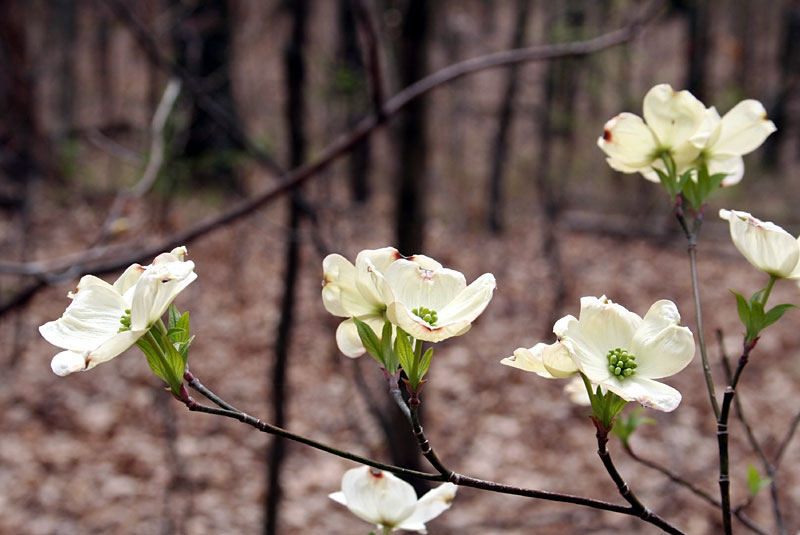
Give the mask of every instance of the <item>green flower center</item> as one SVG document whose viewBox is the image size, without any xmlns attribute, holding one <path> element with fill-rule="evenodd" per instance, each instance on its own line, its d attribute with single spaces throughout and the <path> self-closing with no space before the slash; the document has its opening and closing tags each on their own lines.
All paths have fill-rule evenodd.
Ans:
<svg viewBox="0 0 800 535">
<path fill-rule="evenodd" d="M 635 362 L 636 357 L 628 352 L 629 351 L 620 348 L 616 348 L 609 351 L 607 357 L 609 365 L 608 368 L 611 374 L 621 379 L 634 375 L 637 365 Z"/>
<path fill-rule="evenodd" d="M 426 307 L 422 306 L 414 309 L 411 312 L 433 327 L 437 323 L 438 319 L 437 312 Z"/>
<path fill-rule="evenodd" d="M 120 323 L 121 325 L 118 331 L 119 332 L 129 331 L 131 328 L 131 309 L 126 309 L 120 319 Z"/>
</svg>

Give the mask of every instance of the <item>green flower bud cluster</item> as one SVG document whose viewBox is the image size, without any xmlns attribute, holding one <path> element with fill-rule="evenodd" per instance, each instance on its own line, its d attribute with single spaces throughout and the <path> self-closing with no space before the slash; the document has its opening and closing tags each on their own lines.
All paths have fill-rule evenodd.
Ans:
<svg viewBox="0 0 800 535">
<path fill-rule="evenodd" d="M 621 379 L 634 375 L 637 364 L 634 362 L 636 357 L 625 350 L 620 348 L 616 348 L 608 352 L 607 356 L 609 364 L 608 368 L 611 373 Z"/>
<path fill-rule="evenodd" d="M 129 331 L 131 328 L 131 309 L 126 309 L 124 314 L 121 316 L 120 320 L 121 326 L 118 331 L 119 332 Z"/>
<path fill-rule="evenodd" d="M 438 319 L 437 312 L 426 307 L 422 306 L 421 307 L 412 309 L 412 313 L 416 315 L 422 319 L 432 327 L 437 323 Z"/>
</svg>

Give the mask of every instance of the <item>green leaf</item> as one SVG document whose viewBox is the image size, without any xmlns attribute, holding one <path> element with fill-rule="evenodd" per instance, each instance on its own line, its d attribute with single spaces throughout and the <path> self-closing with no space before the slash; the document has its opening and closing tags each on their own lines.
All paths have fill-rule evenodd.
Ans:
<svg viewBox="0 0 800 535">
<path fill-rule="evenodd" d="M 195 337 L 196 336 L 191 336 L 188 340 L 180 344 L 179 345 L 178 350 L 185 362 L 188 361 L 188 350 L 191 344 Z"/>
<path fill-rule="evenodd" d="M 750 323 L 750 306 L 748 301 L 740 294 L 733 290 L 728 290 L 736 297 L 737 305 L 737 311 L 741 321 L 746 328 Z"/>
<path fill-rule="evenodd" d="M 180 342 L 184 335 L 187 334 L 185 330 L 177 327 L 173 327 L 168 330 L 166 334 L 167 338 L 173 343 Z"/>
<path fill-rule="evenodd" d="M 424 377 L 428 370 L 432 361 L 432 357 L 434 352 L 433 347 L 429 347 L 425 352 L 421 358 L 419 366 L 419 378 L 420 380 Z"/>
<path fill-rule="evenodd" d="M 156 375 L 164 381 L 170 383 L 167 378 L 169 374 L 168 370 L 164 367 L 164 362 L 159 355 L 159 351 L 152 346 L 149 342 L 143 339 L 139 339 L 135 345 L 141 349 L 145 355 L 149 366 Z"/>
<path fill-rule="evenodd" d="M 175 327 L 178 328 L 183 329 L 184 334 L 181 340 L 175 340 L 184 343 L 188 341 L 190 337 L 190 319 L 189 312 L 184 312 L 177 321 Z"/>
<path fill-rule="evenodd" d="M 773 481 L 770 477 L 761 476 L 757 468 L 752 463 L 748 467 L 747 483 L 750 496 L 755 496 Z"/>
<path fill-rule="evenodd" d="M 181 317 L 180 313 L 175 305 L 171 305 L 168 310 L 168 321 L 167 326 L 169 331 L 170 330 L 178 326 L 178 322 Z"/>
<path fill-rule="evenodd" d="M 671 198 L 676 196 L 679 192 L 679 189 L 676 187 L 675 182 L 670 175 L 655 167 L 651 167 L 658 175 L 660 179 L 662 184 L 667 191 Z"/>
<path fill-rule="evenodd" d="M 386 368 L 383 358 L 380 341 L 379 341 L 377 336 L 369 325 L 354 317 L 353 319 L 356 325 L 359 336 L 363 345 L 368 353 Z"/>
<path fill-rule="evenodd" d="M 415 387 L 416 369 L 415 355 L 407 333 L 397 326 L 397 331 L 394 349 L 400 365 L 403 369 L 408 377 L 413 387 Z"/>
<path fill-rule="evenodd" d="M 399 362 L 395 352 L 392 349 L 392 334 L 393 328 L 391 323 L 387 320 L 384 324 L 381 337 L 381 349 L 385 369 L 393 376 L 397 371 L 399 366 Z"/>
<path fill-rule="evenodd" d="M 169 367 L 169 377 L 167 381 L 175 395 L 180 395 L 180 385 L 182 384 L 186 366 L 186 360 L 176 348 L 171 344 L 167 344 L 165 354 L 166 360 Z"/>
<path fill-rule="evenodd" d="M 679 179 L 678 186 L 678 193 L 682 192 L 686 184 L 691 178 L 692 174 L 692 170 L 690 169 L 682 174 Z"/>
<path fill-rule="evenodd" d="M 649 424 L 654 424 L 657 422 L 652 418 L 638 416 L 645 410 L 642 406 L 635 409 L 629 414 L 627 418 L 623 418 L 618 421 L 611 431 L 620 438 L 624 444 L 627 444 L 630 438 L 640 425 Z"/>
<path fill-rule="evenodd" d="M 783 304 L 775 306 L 771 309 L 765 314 L 762 322 L 761 329 L 763 329 L 774 323 L 788 310 L 792 308 L 799 308 L 795 305 L 791 304 Z"/>
</svg>

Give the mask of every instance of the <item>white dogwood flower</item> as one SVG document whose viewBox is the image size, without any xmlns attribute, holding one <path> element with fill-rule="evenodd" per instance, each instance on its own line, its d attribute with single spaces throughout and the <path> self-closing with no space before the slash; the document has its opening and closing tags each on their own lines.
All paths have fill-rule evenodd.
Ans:
<svg viewBox="0 0 800 535">
<path fill-rule="evenodd" d="M 436 342 L 463 334 L 469 330 L 473 321 L 481 314 L 491 299 L 496 285 L 494 276 L 489 273 L 484 274 L 467 286 L 463 273 L 447 268 L 426 266 L 402 259 L 392 263 L 383 274 L 373 270 L 373 279 L 387 305 L 387 319 L 417 340 Z"/>
<path fill-rule="evenodd" d="M 186 247 L 179 247 L 169 252 L 158 255 L 151 265 L 144 267 L 138 264 L 131 265 L 112 285 L 92 275 L 82 277 L 76 289 L 67 295 L 72 301 L 60 319 L 46 323 L 39 327 L 40 334 L 50 343 L 65 350 L 55 355 L 51 363 L 51 368 L 57 375 L 64 376 L 77 371 L 87 370 L 120 354 L 137 342 L 164 313 L 177 295 L 196 278 L 193 261 L 185 261 Z"/>
<path fill-rule="evenodd" d="M 371 273 L 382 273 L 393 263 L 401 259 L 415 264 L 426 269 L 441 269 L 441 264 L 426 256 L 420 255 L 404 258 L 395 248 L 387 247 L 379 249 L 361 251 L 357 256 L 355 266 L 340 254 L 330 254 L 323 261 L 322 297 L 324 306 L 328 312 L 335 316 L 348 318 L 340 323 L 336 332 L 336 341 L 341 352 L 351 358 L 359 357 L 365 352 L 355 324 L 352 318 L 356 317 L 371 327 L 379 336 L 384 326 L 387 304 L 376 287 Z"/>
<path fill-rule="evenodd" d="M 666 300 L 658 301 L 651 306 L 644 319 L 604 297 L 582 297 L 579 319 L 569 315 L 558 320 L 554 326 L 554 332 L 567 347 L 577 367 L 592 384 L 611 391 L 627 401 L 637 401 L 644 406 L 667 412 L 674 410 L 680 402 L 681 396 L 678 390 L 654 380 L 672 375 L 680 371 L 692 360 L 695 350 L 693 335 L 688 328 L 679 326 L 680 316 L 673 302 Z"/>
<path fill-rule="evenodd" d="M 706 107 L 688 91 L 675 92 L 669 84 L 660 84 L 650 89 L 644 98 L 643 107 L 644 120 L 635 114 L 624 112 L 611 119 L 605 124 L 603 134 L 596 143 L 607 154 L 607 162 L 613 169 L 626 173 L 640 172 L 646 179 L 656 182 L 660 181 L 659 177 L 651 168 L 665 169 L 660 159 L 662 154 L 669 153 L 675 162 L 678 169 L 686 168 L 700 153 L 700 148 L 689 141 L 697 132 L 706 117 Z"/>
<path fill-rule="evenodd" d="M 408 483 L 387 472 L 364 466 L 348 470 L 342 478 L 342 490 L 328 495 L 331 499 L 346 506 L 351 512 L 361 519 L 373 523 L 386 534 L 396 530 L 402 530 L 426 533 L 425 523 L 438 516 L 450 507 L 458 487 L 451 483 L 445 483 L 431 490 L 418 500 L 413 487 Z"/>
<path fill-rule="evenodd" d="M 771 222 L 764 222 L 754 217 L 749 213 L 740 211 L 721 209 L 719 213 L 720 217 L 729 222 L 730 232 L 733 242 L 736 247 L 752 265 L 768 274 L 779 278 L 800 279 L 800 238 L 796 238 L 779 226 Z"/>
</svg>

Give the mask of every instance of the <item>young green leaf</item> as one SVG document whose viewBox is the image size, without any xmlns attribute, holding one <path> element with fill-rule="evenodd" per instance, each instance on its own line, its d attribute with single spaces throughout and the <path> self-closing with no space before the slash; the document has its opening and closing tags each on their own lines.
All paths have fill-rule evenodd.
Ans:
<svg viewBox="0 0 800 535">
<path fill-rule="evenodd" d="M 377 336 L 369 325 L 354 317 L 354 321 L 356 325 L 359 336 L 366 351 L 381 364 L 386 367 L 384 361 L 380 342 Z"/>
<path fill-rule="evenodd" d="M 167 325 L 168 331 L 178 326 L 178 322 L 181 316 L 180 313 L 175 305 L 171 305 L 168 310 L 168 321 Z"/>
<path fill-rule="evenodd" d="M 398 371 L 399 363 L 396 353 L 392 349 L 392 334 L 393 328 L 391 323 L 387 320 L 384 324 L 381 336 L 381 352 L 383 356 L 383 361 L 385 369 L 392 375 L 393 375 Z"/>
<path fill-rule="evenodd" d="M 761 329 L 763 329 L 774 323 L 788 310 L 792 308 L 799 308 L 795 305 L 791 304 L 783 304 L 775 306 L 771 309 L 765 314 L 762 322 Z"/>
<path fill-rule="evenodd" d="M 421 358 L 419 366 L 419 371 L 418 375 L 420 380 L 424 377 L 428 370 L 429 369 L 434 351 L 432 347 L 429 347 L 425 352 Z"/>
<path fill-rule="evenodd" d="M 395 353 L 401 366 L 412 383 L 412 388 L 414 385 L 417 365 L 414 352 L 407 333 L 398 327 L 395 340 Z"/>
<path fill-rule="evenodd" d="M 757 468 L 752 463 L 748 467 L 747 483 L 750 496 L 756 496 L 760 491 L 771 483 L 772 479 L 769 477 L 761 476 Z"/>
</svg>

